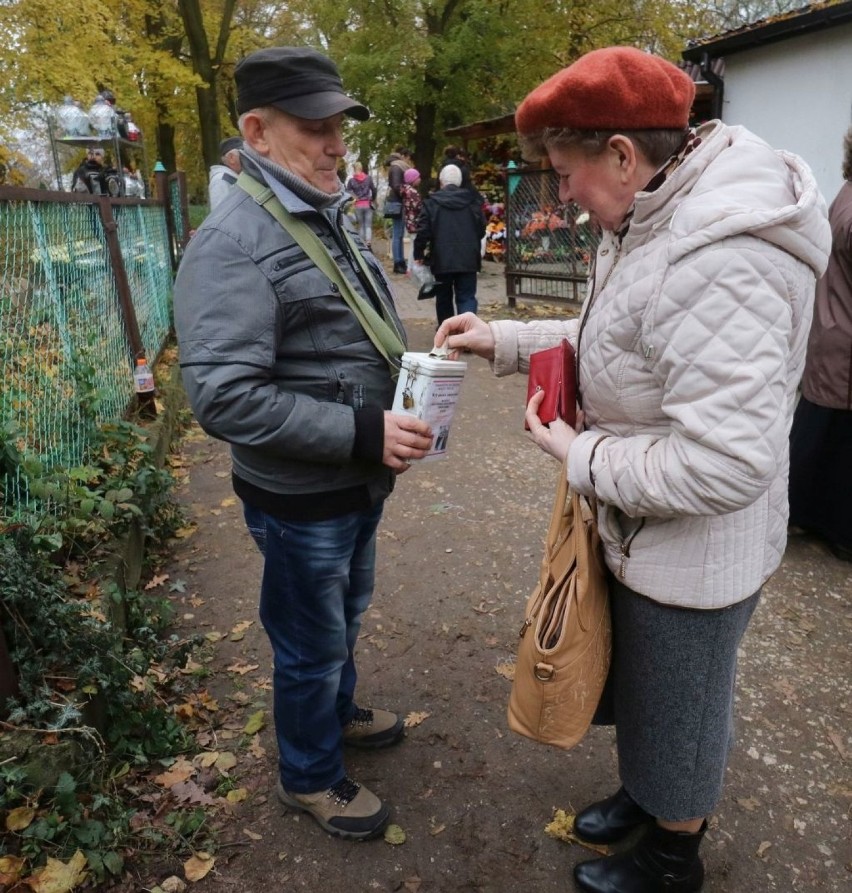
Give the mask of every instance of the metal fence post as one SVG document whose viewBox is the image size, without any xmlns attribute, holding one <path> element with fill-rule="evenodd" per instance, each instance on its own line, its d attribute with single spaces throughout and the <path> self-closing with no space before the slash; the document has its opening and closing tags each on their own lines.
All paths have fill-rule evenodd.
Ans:
<svg viewBox="0 0 852 893">
<path fill-rule="evenodd" d="M 132 299 L 132 294 L 118 238 L 117 225 L 113 215 L 111 203 L 107 197 L 102 197 L 97 200 L 113 273 L 124 324 L 133 359 L 145 354 L 144 348 Z"/>
</svg>

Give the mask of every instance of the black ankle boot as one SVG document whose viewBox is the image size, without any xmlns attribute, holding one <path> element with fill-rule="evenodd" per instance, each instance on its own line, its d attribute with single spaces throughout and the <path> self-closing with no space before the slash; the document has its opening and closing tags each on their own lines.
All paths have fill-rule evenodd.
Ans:
<svg viewBox="0 0 852 893">
<path fill-rule="evenodd" d="M 591 805 L 576 816 L 574 826 L 574 834 L 584 841 L 601 844 L 615 843 L 635 828 L 653 821 L 653 817 L 639 806 L 622 787 L 609 798 Z"/>
<path fill-rule="evenodd" d="M 621 854 L 578 864 L 574 870 L 574 876 L 580 889 L 589 893 L 696 893 L 701 890 L 704 876 L 703 865 L 698 855 L 698 850 L 707 826 L 706 820 L 699 831 L 694 833 L 671 831 L 654 824 L 634 847 Z"/>
</svg>

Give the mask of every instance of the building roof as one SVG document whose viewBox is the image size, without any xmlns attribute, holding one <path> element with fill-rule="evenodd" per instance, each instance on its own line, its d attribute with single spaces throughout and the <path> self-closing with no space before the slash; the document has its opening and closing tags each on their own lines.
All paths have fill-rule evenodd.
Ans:
<svg viewBox="0 0 852 893">
<path fill-rule="evenodd" d="M 852 0 L 838 3 L 834 0 L 827 0 L 751 23 L 714 36 L 692 40 L 682 54 L 683 59 L 692 62 L 699 62 L 705 56 L 712 58 L 735 53 L 741 51 L 852 22 Z"/>
</svg>

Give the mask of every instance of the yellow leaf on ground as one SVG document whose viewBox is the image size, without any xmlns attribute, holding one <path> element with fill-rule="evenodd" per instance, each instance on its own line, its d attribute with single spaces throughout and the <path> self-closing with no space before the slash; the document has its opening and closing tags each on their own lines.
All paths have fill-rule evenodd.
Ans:
<svg viewBox="0 0 852 893">
<path fill-rule="evenodd" d="M 230 752 L 222 752 L 219 755 L 214 765 L 220 772 L 226 772 L 237 765 L 237 759 L 234 753 Z"/>
<path fill-rule="evenodd" d="M 219 503 L 223 507 L 230 507 L 236 504 L 236 497 L 229 497 L 224 499 Z"/>
<path fill-rule="evenodd" d="M 31 824 L 36 814 L 36 810 L 30 807 L 19 807 L 9 811 L 6 817 L 6 829 L 12 832 L 25 830 Z"/>
<path fill-rule="evenodd" d="M 5 885 L 12 886 L 17 883 L 23 870 L 25 863 L 25 859 L 14 856 L 4 856 L 0 858 L 0 885 Z"/>
<path fill-rule="evenodd" d="M 249 735 L 253 735 L 259 732 L 265 725 L 264 711 L 260 710 L 250 716 L 243 729 L 244 732 Z"/>
<path fill-rule="evenodd" d="M 406 835 L 403 829 L 399 826 L 395 824 L 390 824 L 386 829 L 384 833 L 384 841 L 392 845 L 400 845 L 405 843 Z"/>
<path fill-rule="evenodd" d="M 202 879 L 211 871 L 215 864 L 215 857 L 205 852 L 199 852 L 184 863 L 184 869 L 186 878 L 191 882 L 196 882 Z"/>
<path fill-rule="evenodd" d="M 242 802 L 246 800 L 248 796 L 248 791 L 244 788 L 238 788 L 227 792 L 226 796 L 226 800 L 230 803 L 234 804 Z"/>
<path fill-rule="evenodd" d="M 588 843 L 574 836 L 574 824 L 575 816 L 560 809 L 555 809 L 553 819 L 544 829 L 545 833 L 549 836 L 568 843 L 575 843 L 595 852 L 605 855 L 609 855 L 610 851 L 608 847 Z"/>
<path fill-rule="evenodd" d="M 87 862 L 82 852 L 78 850 L 67 864 L 49 857 L 46 866 L 28 878 L 27 883 L 35 893 L 66 893 L 83 884 L 87 878 L 86 868 Z"/>
<path fill-rule="evenodd" d="M 419 712 L 411 712 L 405 717 L 404 724 L 405 728 L 412 728 L 418 726 L 427 718 L 431 716 L 430 712 L 421 711 Z"/>
<path fill-rule="evenodd" d="M 202 768 L 208 768 L 214 765 L 219 756 L 219 752 L 215 751 L 200 753 L 192 762 Z"/>
</svg>

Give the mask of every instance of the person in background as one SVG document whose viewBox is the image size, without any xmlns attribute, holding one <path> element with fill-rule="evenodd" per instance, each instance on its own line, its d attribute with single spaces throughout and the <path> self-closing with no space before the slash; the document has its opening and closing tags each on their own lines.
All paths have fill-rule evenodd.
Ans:
<svg viewBox="0 0 852 893">
<path fill-rule="evenodd" d="M 809 167 L 796 155 L 776 151 L 745 128 L 712 121 L 694 130 L 688 124 L 696 85 L 678 66 L 631 47 L 610 47 L 588 53 L 531 92 L 516 111 L 516 126 L 526 158 L 547 156 L 559 182 L 559 200 L 586 209 L 604 231 L 579 320 L 485 322 L 470 313 L 445 321 L 434 342 L 489 358 L 497 375 L 528 370 L 530 354 L 568 338 L 576 349 L 580 418 L 577 431 L 558 419 L 545 428 L 536 413 L 544 394 L 533 395 L 525 413 L 533 441 L 560 462 L 572 488 L 598 502 L 598 525 L 610 578 L 613 643 L 610 675 L 596 720 L 614 724 L 620 784 L 616 792 L 578 813 L 573 832 L 584 842 L 610 845 L 641 829 L 638 841 L 613 855 L 579 863 L 573 871 L 579 889 L 593 893 L 694 893 L 703 886 L 704 870 L 699 851 L 709 815 L 719 802 L 732 740 L 737 651 L 764 584 L 780 563 L 786 541 L 789 433 L 818 277 L 825 271 L 831 241 L 824 202 Z"/>
<path fill-rule="evenodd" d="M 236 182 L 241 170 L 241 164 L 240 151 L 244 145 L 241 137 L 230 137 L 222 140 L 219 147 L 220 155 L 220 164 L 213 165 L 210 170 L 208 186 L 209 206 L 211 211 L 216 208 L 229 193 L 231 188 Z"/>
<path fill-rule="evenodd" d="M 364 172 L 361 162 L 355 162 L 353 166 L 353 176 L 346 182 L 346 191 L 354 197 L 354 209 L 360 237 L 367 247 L 371 249 L 373 210 L 377 192 L 376 187 L 370 175 Z"/>
<path fill-rule="evenodd" d="M 388 158 L 388 183 L 387 198 L 402 202 L 402 187 L 404 183 L 404 174 L 411 166 L 411 151 L 405 147 L 399 145 Z M 402 274 L 408 272 L 404 254 L 404 243 L 405 225 L 404 218 L 402 214 L 392 219 L 392 238 L 391 243 L 392 249 L 393 273 Z"/>
<path fill-rule="evenodd" d="M 462 188 L 470 189 L 474 188 L 471 176 L 470 164 L 467 152 L 461 147 L 454 145 L 448 145 L 444 150 L 444 155 L 441 161 L 440 168 L 444 167 L 451 164 L 457 166 L 460 170 L 462 174 L 462 180 L 461 184 Z"/>
<path fill-rule="evenodd" d="M 233 487 L 243 503 L 247 526 L 264 557 L 259 613 L 273 651 L 273 711 L 279 754 L 277 796 L 288 807 L 306 812 L 329 834 L 359 841 L 382 833 L 390 810 L 376 795 L 348 775 L 343 745 L 373 749 L 393 746 L 403 738 L 403 717 L 396 712 L 357 704 L 355 650 L 362 618 L 374 589 L 377 527 L 396 478 L 431 447 L 431 432 L 424 420 L 390 411 L 405 337 L 389 285 L 375 256 L 348 235 L 341 208 L 346 202 L 336 163 L 348 152 L 342 134 L 346 117 L 367 120 L 369 109 L 345 94 L 337 67 L 328 57 L 306 47 L 273 47 L 254 52 L 236 64 L 235 75 L 244 173 L 224 204 L 207 216 L 188 245 L 175 282 L 174 305 L 182 374 L 191 407 L 205 431 L 231 444 Z M 351 285 L 350 305 L 294 237 L 301 220 Z M 373 308 L 372 329 L 382 350 L 360 324 L 365 308 Z"/>
<path fill-rule="evenodd" d="M 104 182 L 105 158 L 105 150 L 98 146 L 87 148 L 86 158 L 74 171 L 71 184 L 71 191 L 82 192 L 87 192 L 98 195 L 106 194 L 106 187 Z"/>
<path fill-rule="evenodd" d="M 480 195 L 473 190 L 461 188 L 462 172 L 456 165 L 448 165 L 439 172 L 439 190 L 426 197 L 418 220 L 413 252 L 414 264 L 423 264 L 428 254 L 428 263 L 435 278 L 435 292 L 437 321 L 439 325 L 455 313 L 477 312 L 477 275 L 481 268 L 482 257 L 481 246 L 486 226 Z"/>
<path fill-rule="evenodd" d="M 852 511 L 848 500 L 852 491 L 852 131 L 851 127 L 844 136 L 842 172 L 844 182 L 828 211 L 832 232 L 832 248 L 827 271 L 817 285 L 815 311 L 808 342 L 801 397 L 797 406 L 791 434 L 790 503 L 790 524 L 822 537 L 836 558 L 852 563 Z"/>
<path fill-rule="evenodd" d="M 404 182 L 402 189 L 403 216 L 405 225 L 405 231 L 412 236 L 416 233 L 417 223 L 422 206 L 422 199 L 418 190 L 421 182 L 420 172 L 414 168 L 410 168 L 404 172 Z M 413 261 L 413 237 L 412 239 L 412 257 L 407 264 L 407 270 Z"/>
</svg>

